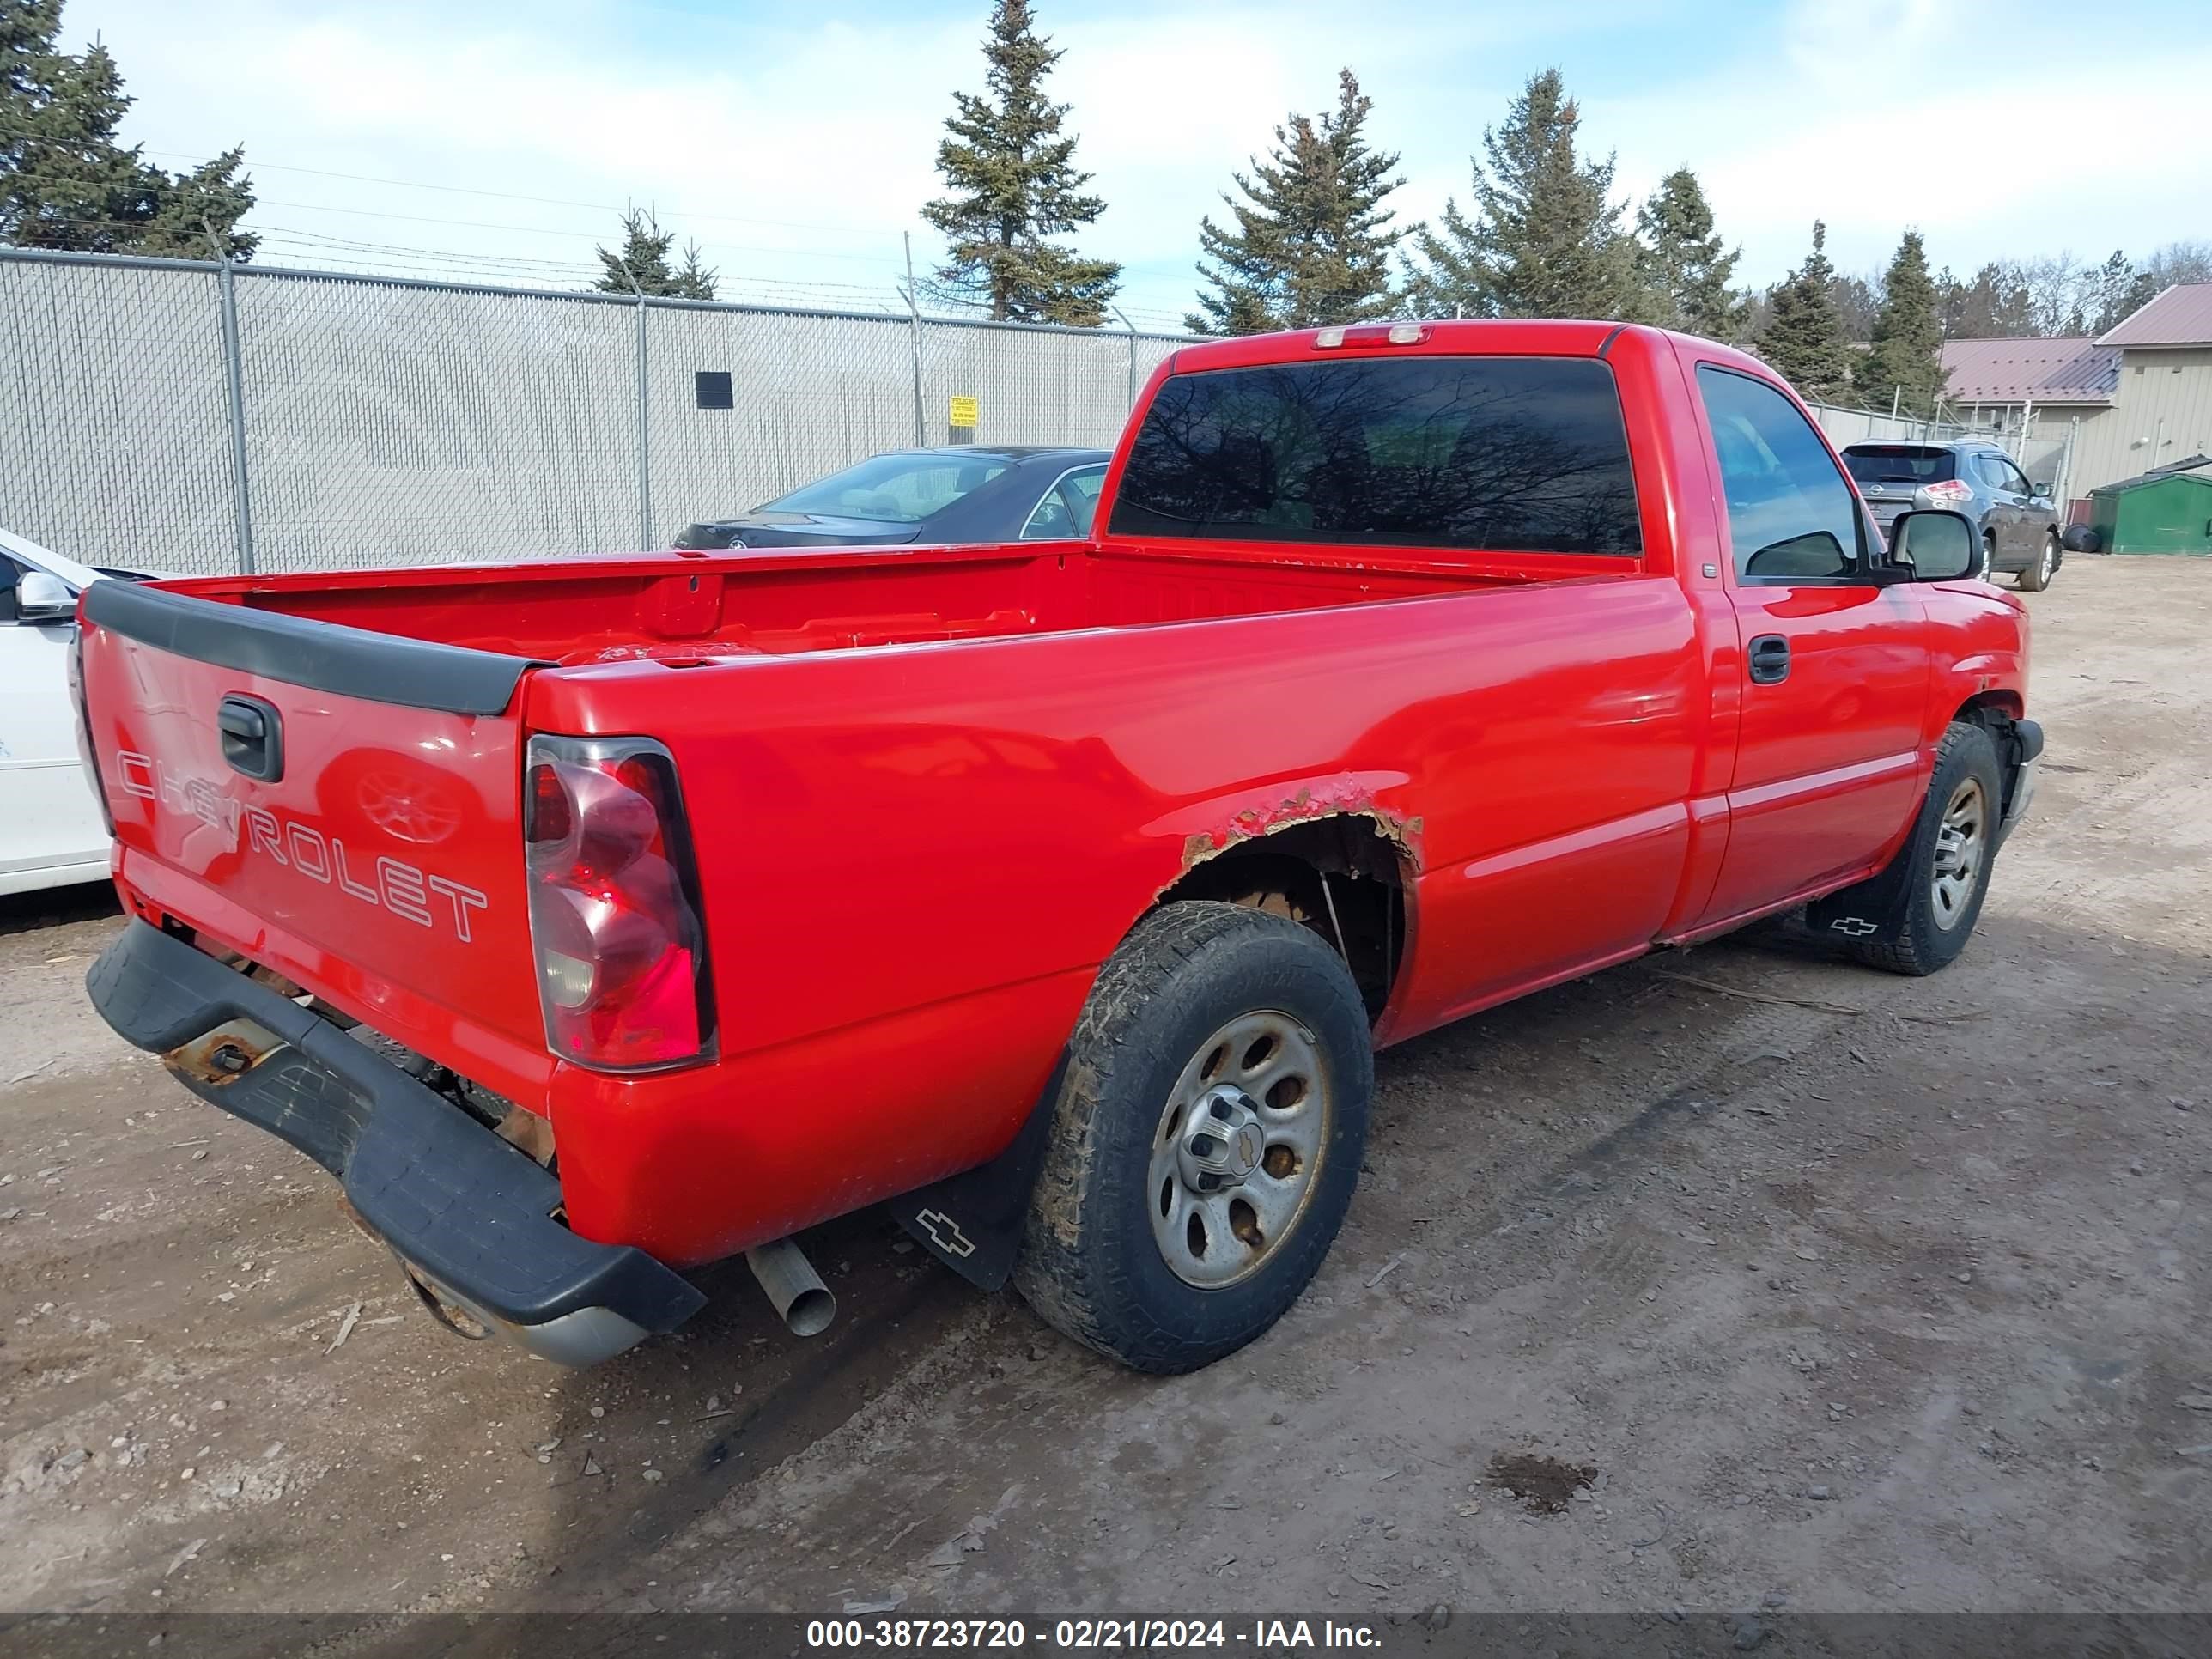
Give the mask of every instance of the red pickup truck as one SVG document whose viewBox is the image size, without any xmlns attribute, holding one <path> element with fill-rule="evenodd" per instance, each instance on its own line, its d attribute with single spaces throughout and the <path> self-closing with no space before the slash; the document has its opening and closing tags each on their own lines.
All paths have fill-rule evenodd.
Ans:
<svg viewBox="0 0 2212 1659">
<path fill-rule="evenodd" d="M 1919 975 L 1951 961 L 1974 926 L 1998 845 L 2027 806 L 2042 734 L 2026 716 L 2022 602 L 1976 579 L 1965 520 L 1915 513 L 1883 539 L 1819 429 L 1770 370 L 1725 347 L 1632 325 L 1439 321 L 1194 343 L 1155 374 L 1115 456 L 1087 541 L 766 554 L 669 552 L 526 564 L 94 585 L 82 605 L 80 708 L 131 922 L 88 978 L 100 1012 L 194 1092 L 315 1158 L 447 1322 L 583 1363 L 678 1325 L 702 1300 L 681 1270 L 744 1251 L 796 1328 L 819 1324 L 830 1304 L 791 1237 L 821 1220 L 882 1201 L 939 1258 L 986 1286 L 1012 1279 L 1052 1324 L 1139 1368 L 1193 1369 L 1251 1340 L 1295 1299 L 1332 1242 L 1355 1188 L 1370 1110 L 1373 1049 L 1537 988 L 1793 906 L 1867 963 Z"/>
</svg>

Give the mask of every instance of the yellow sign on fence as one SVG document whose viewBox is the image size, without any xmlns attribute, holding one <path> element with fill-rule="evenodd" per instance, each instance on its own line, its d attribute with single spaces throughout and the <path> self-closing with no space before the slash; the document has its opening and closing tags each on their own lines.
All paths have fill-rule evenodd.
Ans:
<svg viewBox="0 0 2212 1659">
<path fill-rule="evenodd" d="M 979 399 L 974 396 L 954 395 L 949 398 L 948 424 L 951 427 L 972 428 L 977 426 L 979 418 Z"/>
</svg>

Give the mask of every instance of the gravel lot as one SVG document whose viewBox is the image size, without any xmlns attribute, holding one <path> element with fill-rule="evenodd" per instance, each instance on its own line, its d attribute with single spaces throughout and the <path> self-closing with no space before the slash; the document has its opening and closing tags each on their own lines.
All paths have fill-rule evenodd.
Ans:
<svg viewBox="0 0 2212 1659">
<path fill-rule="evenodd" d="M 843 1305 L 829 1336 L 787 1338 L 739 1265 L 705 1275 L 715 1304 L 683 1334 L 580 1375 L 438 1332 L 307 1160 L 196 1102 L 97 1023 L 79 981 L 117 921 L 97 893 L 0 902 L 0 1610 L 348 1612 L 673 1609 L 1153 1612 L 1741 1609 L 1778 1595 L 1802 1612 L 2212 1609 L 2211 1082 L 2212 562 L 2074 558 L 2035 611 L 2035 708 L 2051 742 L 2038 811 L 2002 857 L 1979 937 L 1948 973 L 1909 982 L 1838 964 L 1786 927 L 1620 969 L 1438 1032 L 1382 1057 L 1376 1133 L 1352 1220 L 1314 1290 L 1267 1340 L 1201 1376 L 1162 1382 L 1122 1373 L 919 1259 L 878 1215 L 851 1218 L 811 1241 Z M 1589 1471 L 1558 1512 L 1532 1513 L 1488 1476 L 1493 1458 L 1526 1454 Z"/>
</svg>

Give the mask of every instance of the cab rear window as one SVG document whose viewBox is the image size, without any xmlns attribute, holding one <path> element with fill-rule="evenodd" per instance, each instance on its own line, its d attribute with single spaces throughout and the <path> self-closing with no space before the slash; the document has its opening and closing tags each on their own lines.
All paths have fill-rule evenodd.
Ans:
<svg viewBox="0 0 2212 1659">
<path fill-rule="evenodd" d="M 1619 395 L 1609 367 L 1590 359 L 1431 357 L 1337 359 L 1176 375 L 1164 382 L 1134 441 L 1109 522 L 1110 534 L 1223 541 L 1422 546 L 1637 556 L 1641 550 L 1639 519 Z"/>
<path fill-rule="evenodd" d="M 1919 485 L 1951 480 L 1955 477 L 1955 454 L 1950 450 L 1923 446 L 1858 444 L 1844 447 L 1841 455 L 1853 479 L 1860 484 L 1890 483 Z"/>
</svg>

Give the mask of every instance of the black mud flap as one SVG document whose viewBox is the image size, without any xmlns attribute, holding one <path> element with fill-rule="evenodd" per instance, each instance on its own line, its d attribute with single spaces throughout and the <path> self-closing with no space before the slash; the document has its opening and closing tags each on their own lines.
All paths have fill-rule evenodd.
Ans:
<svg viewBox="0 0 2212 1659">
<path fill-rule="evenodd" d="M 1066 1064 L 1064 1053 L 1017 1137 L 1002 1153 L 987 1164 L 891 1200 L 888 1207 L 904 1229 L 937 1258 L 981 1289 L 996 1291 L 1008 1280 L 1018 1253 L 1031 1194 L 1042 1161 Z"/>
<path fill-rule="evenodd" d="M 1892 933 L 1900 926 L 1909 896 L 1909 879 L 1919 819 L 1916 812 L 1914 834 L 1885 868 L 1871 878 L 1813 902 L 1807 908 L 1806 923 L 1812 931 L 1846 941 Z"/>
</svg>

